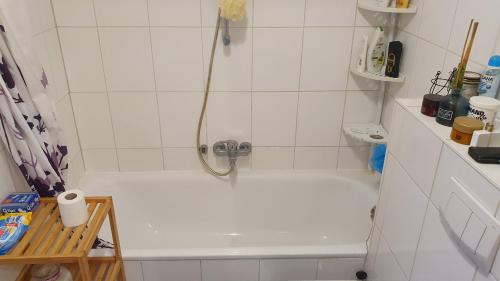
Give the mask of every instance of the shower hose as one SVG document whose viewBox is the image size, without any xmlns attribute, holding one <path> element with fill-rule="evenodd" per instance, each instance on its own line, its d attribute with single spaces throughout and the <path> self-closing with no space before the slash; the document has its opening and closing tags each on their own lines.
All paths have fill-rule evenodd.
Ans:
<svg viewBox="0 0 500 281">
<path fill-rule="evenodd" d="M 214 62 L 214 58 L 217 45 L 217 41 L 220 28 L 221 12 L 219 8 L 215 31 L 212 46 L 210 60 L 209 64 L 207 81 L 204 94 L 204 98 L 202 107 L 198 122 L 196 144 L 197 142 L 197 151 L 198 157 L 203 167 L 211 174 L 215 176 L 220 176 L 220 177 L 229 175 L 233 171 L 235 167 L 235 161 L 229 161 L 230 166 L 228 170 L 223 172 L 217 171 L 210 166 L 205 159 L 202 152 L 201 147 L 200 138 L 203 121 L 207 106 L 210 88 L 212 75 L 212 71 Z"/>
</svg>

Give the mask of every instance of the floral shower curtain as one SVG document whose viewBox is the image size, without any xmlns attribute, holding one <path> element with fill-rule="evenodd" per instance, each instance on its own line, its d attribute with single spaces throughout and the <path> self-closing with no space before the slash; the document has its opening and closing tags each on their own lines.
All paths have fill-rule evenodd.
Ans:
<svg viewBox="0 0 500 281">
<path fill-rule="evenodd" d="M 0 138 L 20 170 L 32 190 L 37 192 L 43 197 L 52 197 L 65 190 L 64 186 L 68 167 L 68 149 L 63 143 L 62 131 L 57 122 L 53 104 L 48 97 L 45 90 L 48 84 L 47 78 L 32 49 L 30 25 L 27 5 L 17 1 L 0 1 L 0 71 L 1 75 L 0 84 Z"/>
</svg>

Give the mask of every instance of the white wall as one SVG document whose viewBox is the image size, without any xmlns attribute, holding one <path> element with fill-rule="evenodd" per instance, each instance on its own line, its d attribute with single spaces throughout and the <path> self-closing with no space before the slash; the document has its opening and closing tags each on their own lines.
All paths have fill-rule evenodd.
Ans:
<svg viewBox="0 0 500 281">
<path fill-rule="evenodd" d="M 240 167 L 258 169 L 365 169 L 369 147 L 342 136 L 341 123 L 374 122 L 377 84 L 349 76 L 348 67 L 358 53 L 350 54 L 353 41 L 356 49 L 362 34 L 371 33 L 373 26 L 385 22 L 384 16 L 356 11 L 356 0 L 248 0 L 246 20 L 231 25 L 232 46 L 224 50 L 220 40 L 215 62 L 214 79 L 203 137 L 211 145 L 218 140 L 232 138 L 242 141 L 251 141 L 255 148 L 251 156 L 240 160 Z M 53 0 L 54 7 L 85 164 L 89 171 L 170 170 L 200 168 L 195 152 L 195 131 L 201 103 L 216 15 L 216 0 L 131 0 L 127 1 L 97 0 Z M 216 162 L 211 154 L 209 162 Z"/>
<path fill-rule="evenodd" d="M 390 128 L 392 108 L 396 97 L 402 97 L 419 98 L 428 93 L 431 84 L 430 80 L 434 77 L 437 71 L 442 71 L 442 77 L 446 77 L 458 64 L 470 21 L 473 17 L 480 24 L 467 70 L 481 72 L 487 64 L 489 58 L 493 53 L 496 47 L 496 42 L 500 35 L 500 19 L 497 12 L 500 8 L 500 1 L 496 0 L 447 0 L 443 1 L 423 0 L 411 0 L 418 8 L 417 15 L 403 15 L 400 19 L 397 39 L 404 43 L 404 58 L 401 69 L 407 76 L 406 82 L 401 85 L 391 84 L 389 93 L 386 98 L 383 122 L 385 128 Z"/>
</svg>

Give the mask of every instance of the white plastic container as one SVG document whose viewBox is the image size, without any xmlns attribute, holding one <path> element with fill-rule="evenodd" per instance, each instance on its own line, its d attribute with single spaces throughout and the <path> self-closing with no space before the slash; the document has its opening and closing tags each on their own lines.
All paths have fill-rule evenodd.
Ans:
<svg viewBox="0 0 500 281">
<path fill-rule="evenodd" d="M 360 52 L 356 66 L 356 70 L 361 73 L 365 72 L 366 70 L 366 63 L 368 47 L 368 36 L 364 35 L 363 38 L 361 52 Z"/>
<path fill-rule="evenodd" d="M 367 71 L 373 74 L 381 74 L 385 64 L 386 50 L 386 41 L 383 27 L 377 27 L 372 36 L 370 40 L 370 43 L 368 47 L 367 59 L 366 64 L 367 62 Z"/>
<path fill-rule="evenodd" d="M 483 96 L 476 96 L 470 98 L 469 103 L 470 101 L 470 106 L 468 116 L 481 120 L 485 124 L 490 123 L 494 123 L 495 118 L 497 113 L 500 109 L 500 101 L 494 98 Z"/>
</svg>

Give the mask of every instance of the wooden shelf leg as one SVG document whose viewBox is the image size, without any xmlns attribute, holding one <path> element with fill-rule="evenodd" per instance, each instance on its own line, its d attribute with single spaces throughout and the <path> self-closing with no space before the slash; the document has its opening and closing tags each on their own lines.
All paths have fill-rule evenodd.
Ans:
<svg viewBox="0 0 500 281">
<path fill-rule="evenodd" d="M 90 269 L 88 261 L 88 258 L 84 257 L 85 258 L 80 258 L 78 262 L 79 264 L 80 269 L 80 273 L 82 277 L 82 281 L 93 281 L 92 278 Z"/>
<path fill-rule="evenodd" d="M 109 213 L 109 219 L 112 235 L 114 245 L 115 255 L 116 259 L 121 263 L 120 266 L 120 271 L 119 280 L 122 281 L 126 281 L 126 279 L 123 261 L 121 251 L 121 247 L 118 233 L 116 217 L 115 213 L 114 206 L 112 199 L 111 200 L 111 205 Z"/>
</svg>

